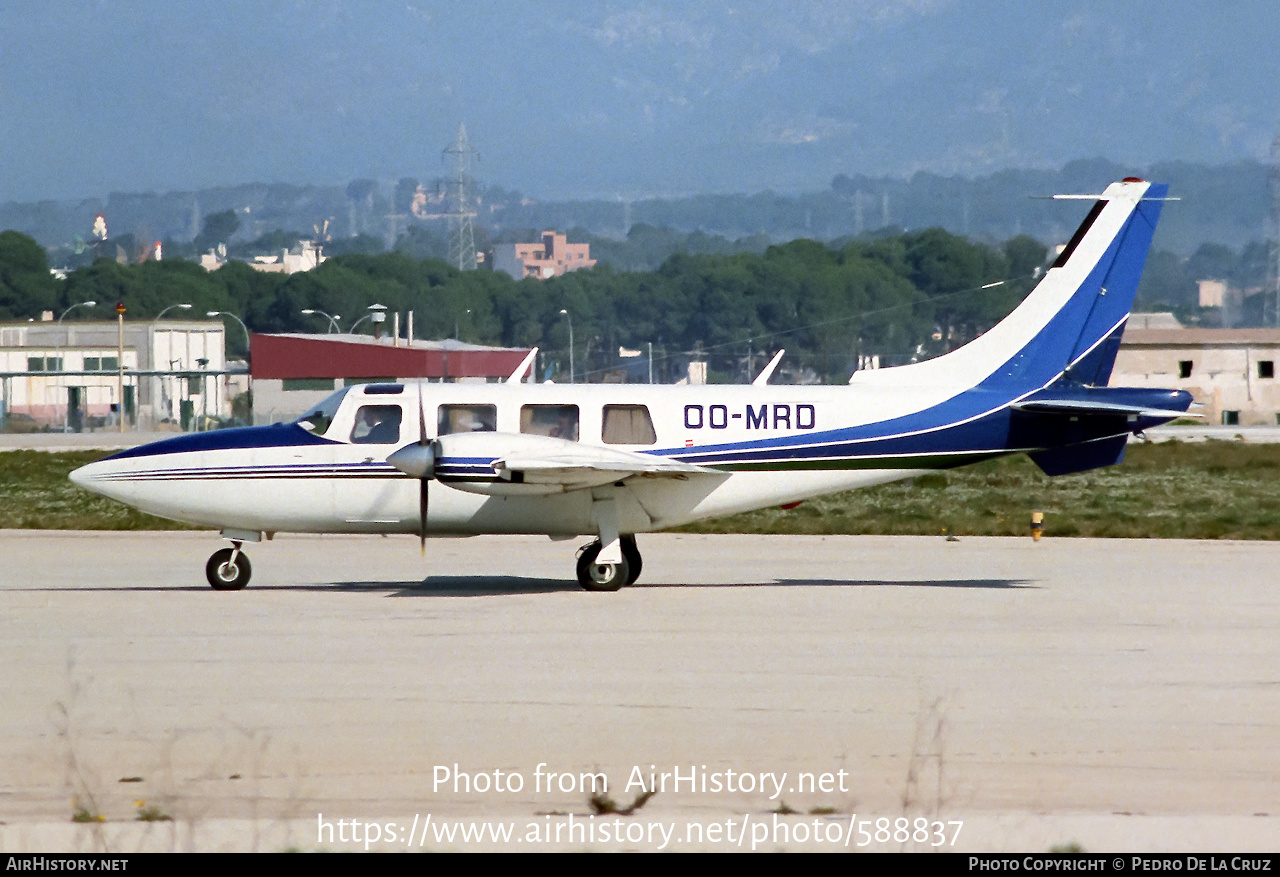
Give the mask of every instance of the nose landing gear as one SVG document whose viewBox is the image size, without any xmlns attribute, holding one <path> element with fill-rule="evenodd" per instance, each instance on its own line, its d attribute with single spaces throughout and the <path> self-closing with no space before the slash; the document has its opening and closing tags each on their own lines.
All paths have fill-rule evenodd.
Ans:
<svg viewBox="0 0 1280 877">
<path fill-rule="evenodd" d="M 249 581 L 252 573 L 251 565 L 247 556 L 241 552 L 242 542 L 233 542 L 233 547 L 217 550 L 210 558 L 206 566 L 206 576 L 209 583 L 215 590 L 239 590 L 245 588 Z"/>
</svg>

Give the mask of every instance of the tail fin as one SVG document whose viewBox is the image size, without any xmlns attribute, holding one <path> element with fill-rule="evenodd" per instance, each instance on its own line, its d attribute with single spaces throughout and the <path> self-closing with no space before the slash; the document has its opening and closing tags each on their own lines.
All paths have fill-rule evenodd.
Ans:
<svg viewBox="0 0 1280 877">
<path fill-rule="evenodd" d="M 1008 317 L 970 344 L 938 358 L 899 368 L 856 373 L 850 382 L 950 386 L 960 389 L 984 385 L 1006 389 L 1034 389 L 1047 385 L 1065 373 L 1084 383 L 1104 383 L 1109 377 L 1124 325 L 1132 306 L 1167 186 L 1130 178 L 1107 187 L 1065 249 L 1032 292 Z"/>
<path fill-rule="evenodd" d="M 1081 327 L 1068 354 L 1063 358 L 1061 344 L 1054 345 L 1051 363 L 1076 382 L 1104 387 L 1109 380 L 1126 322 L 1134 304 L 1135 296 L 1167 190 L 1165 184 L 1147 184 L 1134 178 L 1109 186 L 1103 198 L 1121 186 L 1142 186 L 1146 189 L 1138 198 L 1126 220 L 1103 255 L 1091 269 L 1087 278 L 1078 288 L 1071 307 L 1063 309 L 1072 312 L 1086 311 Z M 1070 243 L 1052 267 L 1066 267 L 1075 254 Z M 1099 199 L 1089 216 L 1096 219 L 1109 202 Z M 1088 217 L 1071 242 L 1087 234 L 1090 221 Z M 1063 321 L 1069 325 L 1072 319 L 1064 312 Z"/>
</svg>

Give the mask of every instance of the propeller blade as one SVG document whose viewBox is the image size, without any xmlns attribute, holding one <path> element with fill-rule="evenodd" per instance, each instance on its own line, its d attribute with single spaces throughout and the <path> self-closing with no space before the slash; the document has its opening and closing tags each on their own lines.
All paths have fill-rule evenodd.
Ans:
<svg viewBox="0 0 1280 877">
<path fill-rule="evenodd" d="M 427 533 L 429 502 L 429 486 L 427 477 L 420 477 L 420 554 L 425 558 L 425 544 Z M 423 387 L 419 384 L 419 421 L 420 429 L 419 446 L 429 448 L 426 432 L 425 413 L 425 404 L 423 398 Z M 434 454 L 432 454 L 432 462 L 434 465 Z"/>
</svg>

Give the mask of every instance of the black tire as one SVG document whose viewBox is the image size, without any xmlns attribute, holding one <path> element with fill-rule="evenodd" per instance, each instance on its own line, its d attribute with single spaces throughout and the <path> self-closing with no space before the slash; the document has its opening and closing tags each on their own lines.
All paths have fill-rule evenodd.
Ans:
<svg viewBox="0 0 1280 877">
<path fill-rule="evenodd" d="M 602 547 L 598 540 L 588 545 L 580 554 L 577 563 L 577 577 L 582 588 L 589 591 L 604 592 L 616 591 L 630 583 L 630 569 L 624 552 L 622 562 L 615 564 L 599 564 L 595 562 Z"/>
<path fill-rule="evenodd" d="M 629 573 L 626 586 L 632 585 L 640 576 L 642 568 L 642 558 L 633 535 L 620 537 L 622 553 L 629 567 Z"/>
<path fill-rule="evenodd" d="M 234 550 L 230 548 L 225 548 L 213 553 L 206 566 L 206 576 L 209 583 L 215 590 L 225 591 L 238 590 L 245 588 L 249 581 L 252 573 L 251 565 L 246 555 L 242 551 L 236 558 L 234 566 L 228 566 Z"/>
</svg>

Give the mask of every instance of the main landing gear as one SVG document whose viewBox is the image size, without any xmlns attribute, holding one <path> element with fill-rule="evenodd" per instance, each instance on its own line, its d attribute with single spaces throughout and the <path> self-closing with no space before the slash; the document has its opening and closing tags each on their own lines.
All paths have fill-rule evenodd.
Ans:
<svg viewBox="0 0 1280 877">
<path fill-rule="evenodd" d="M 596 562 L 603 547 L 598 539 L 593 541 L 580 550 L 577 562 L 577 577 L 581 586 L 587 591 L 616 591 L 635 582 L 642 571 L 642 559 L 633 535 L 620 536 L 621 561 L 616 563 Z M 231 548 L 224 548 L 214 552 L 206 565 L 206 576 L 209 583 L 215 590 L 224 591 L 240 590 L 246 587 L 252 575 L 252 568 L 247 555 L 242 552 L 242 542 L 233 540 Z"/>
<path fill-rule="evenodd" d="M 637 547 L 634 536 L 620 536 L 619 540 L 621 545 L 622 559 L 620 563 L 597 563 L 597 558 L 602 548 L 601 542 L 597 540 L 590 543 L 580 551 L 577 562 L 577 577 L 581 587 L 589 591 L 616 591 L 635 582 L 639 577 L 642 567 L 642 559 Z"/>
<path fill-rule="evenodd" d="M 218 550 L 210 558 L 206 566 L 206 574 L 209 584 L 216 590 L 241 590 L 248 584 L 252 573 L 251 565 L 247 556 L 241 552 L 242 542 L 232 542 L 233 547 Z"/>
</svg>

